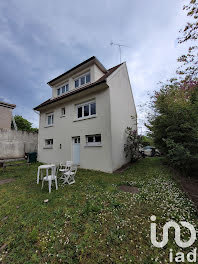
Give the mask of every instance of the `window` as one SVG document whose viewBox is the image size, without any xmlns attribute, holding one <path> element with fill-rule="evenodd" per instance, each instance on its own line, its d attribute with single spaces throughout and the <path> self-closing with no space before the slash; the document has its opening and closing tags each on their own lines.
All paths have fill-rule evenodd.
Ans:
<svg viewBox="0 0 198 264">
<path fill-rule="evenodd" d="M 76 89 L 79 85 L 79 80 L 77 80 L 79 79 L 75 80 L 75 87 Z"/>
<path fill-rule="evenodd" d="M 54 117 L 53 113 L 50 113 L 46 115 L 46 125 L 49 126 L 53 126 L 54 121 Z"/>
<path fill-rule="evenodd" d="M 66 84 L 61 87 L 57 89 L 57 94 L 58 96 L 63 94 L 69 91 L 69 84 Z"/>
<path fill-rule="evenodd" d="M 65 107 L 64 107 L 62 108 L 61 109 L 61 116 L 65 116 Z"/>
<path fill-rule="evenodd" d="M 87 135 L 86 138 L 86 145 L 89 146 L 101 146 L 101 134 L 97 134 L 95 135 Z"/>
<path fill-rule="evenodd" d="M 63 86 L 62 89 L 62 94 L 65 93 L 65 86 Z"/>
<path fill-rule="evenodd" d="M 84 116 L 89 116 L 89 104 L 87 105 L 85 105 L 84 108 Z"/>
<path fill-rule="evenodd" d="M 91 104 L 91 115 L 95 115 L 96 113 L 96 103 L 94 102 L 92 103 Z"/>
<path fill-rule="evenodd" d="M 45 139 L 45 148 L 53 148 L 53 139 Z"/>
<path fill-rule="evenodd" d="M 82 104 L 77 106 L 77 117 L 78 119 L 83 118 L 92 117 L 90 116 L 95 116 L 96 114 L 96 102 L 90 102 L 88 103 Z"/>
<path fill-rule="evenodd" d="M 80 143 L 80 137 L 76 137 L 75 136 L 74 141 L 75 144 Z"/>
<path fill-rule="evenodd" d="M 91 81 L 90 74 L 91 73 L 87 73 L 85 74 L 82 76 L 81 76 L 75 80 L 75 88 L 79 88 L 78 87 L 90 82 Z"/>
<path fill-rule="evenodd" d="M 79 107 L 78 110 L 78 118 L 82 118 L 82 107 Z"/>
</svg>

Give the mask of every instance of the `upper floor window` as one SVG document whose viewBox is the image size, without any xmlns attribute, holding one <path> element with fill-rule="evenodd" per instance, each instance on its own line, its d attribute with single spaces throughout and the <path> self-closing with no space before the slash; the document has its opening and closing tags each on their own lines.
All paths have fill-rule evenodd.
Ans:
<svg viewBox="0 0 198 264">
<path fill-rule="evenodd" d="M 96 115 L 96 102 L 94 101 L 86 103 L 85 103 L 77 106 L 77 118 L 79 119 L 84 118 L 88 118 L 88 117 Z"/>
<path fill-rule="evenodd" d="M 54 122 L 54 114 L 52 113 L 48 113 L 50 114 L 46 114 L 46 125 L 48 126 L 52 126 Z"/>
<path fill-rule="evenodd" d="M 62 108 L 61 109 L 61 116 L 65 116 L 66 110 L 65 112 L 65 107 L 64 107 Z"/>
<path fill-rule="evenodd" d="M 69 91 L 69 84 L 66 84 L 61 87 L 57 89 L 57 96 L 61 95 Z"/>
<path fill-rule="evenodd" d="M 88 83 L 91 81 L 90 74 L 91 73 L 87 73 L 81 76 L 76 79 L 75 80 L 75 88 L 79 88 L 78 87 Z"/>
</svg>

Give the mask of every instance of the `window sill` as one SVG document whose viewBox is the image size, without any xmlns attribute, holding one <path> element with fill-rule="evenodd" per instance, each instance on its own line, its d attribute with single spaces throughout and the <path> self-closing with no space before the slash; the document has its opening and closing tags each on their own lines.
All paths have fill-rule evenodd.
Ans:
<svg viewBox="0 0 198 264">
<path fill-rule="evenodd" d="M 66 115 L 62 115 L 62 116 L 59 117 L 61 118 L 66 117 Z"/>
<path fill-rule="evenodd" d="M 81 88 L 92 83 L 90 82 L 92 81 L 88 82 L 82 85 L 80 85 L 77 87 L 74 88 L 76 89 Z"/>
<path fill-rule="evenodd" d="M 75 119 L 72 121 L 75 122 L 88 119 L 96 118 L 97 116 L 98 115 L 94 115 L 86 117 Z"/>
<path fill-rule="evenodd" d="M 43 128 L 53 127 L 55 125 L 48 125 Z"/>
<path fill-rule="evenodd" d="M 66 92 L 59 95 L 56 95 L 55 98 L 62 96 L 68 93 L 70 90 L 66 91 Z"/>
<path fill-rule="evenodd" d="M 86 145 L 83 147 L 102 147 L 102 144 L 98 145 Z"/>
<path fill-rule="evenodd" d="M 42 148 L 44 149 L 53 149 L 53 146 L 46 146 L 44 147 Z"/>
</svg>

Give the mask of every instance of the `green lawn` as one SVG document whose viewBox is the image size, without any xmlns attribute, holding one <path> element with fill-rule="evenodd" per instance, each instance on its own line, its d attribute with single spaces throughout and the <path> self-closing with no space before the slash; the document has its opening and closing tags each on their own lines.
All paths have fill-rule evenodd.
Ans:
<svg viewBox="0 0 198 264">
<path fill-rule="evenodd" d="M 41 184 L 36 185 L 36 176 L 38 164 L 27 166 L 18 166 L 8 167 L 5 172 L 0 171 L 0 180 L 13 177 L 15 181 L 0 186 L 0 248 L 3 247 L 0 252 L 0 263 L 88 263 L 92 264 L 97 263 L 166 263 L 170 247 L 175 251 L 181 251 L 171 238 L 164 250 L 151 246 L 150 237 L 150 215 L 156 215 L 160 233 L 165 222 L 171 219 L 178 221 L 183 220 L 188 221 L 197 227 L 198 221 L 193 205 L 173 180 L 171 172 L 161 164 L 161 158 L 146 158 L 134 164 L 122 174 L 110 174 L 87 170 L 78 170 L 75 184 L 71 185 L 60 186 L 57 192 L 53 186 L 51 195 L 48 191 L 48 186 L 45 182 L 45 188 L 41 191 Z M 119 191 L 117 187 L 122 184 L 128 184 L 139 188 L 139 193 L 135 195 Z M 49 199 L 49 203 L 44 203 L 44 199 Z"/>
</svg>

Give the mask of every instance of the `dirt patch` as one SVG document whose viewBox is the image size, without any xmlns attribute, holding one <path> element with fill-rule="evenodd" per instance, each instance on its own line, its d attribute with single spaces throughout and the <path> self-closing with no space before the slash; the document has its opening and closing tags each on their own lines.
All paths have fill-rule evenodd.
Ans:
<svg viewBox="0 0 198 264">
<path fill-rule="evenodd" d="M 0 185 L 1 185 L 11 182 L 16 181 L 13 179 L 6 179 L 4 180 L 0 180 Z"/>
<path fill-rule="evenodd" d="M 122 173 L 130 167 L 132 163 L 130 162 L 124 165 L 118 169 L 113 172 L 115 173 Z"/>
<path fill-rule="evenodd" d="M 122 185 L 117 188 L 122 191 L 127 192 L 134 194 L 138 193 L 139 191 L 140 190 L 136 187 L 126 185 Z"/>
<path fill-rule="evenodd" d="M 183 190 L 187 195 L 194 203 L 197 210 L 198 213 L 198 178 L 190 177 L 192 178 L 187 177 L 183 177 L 178 175 L 176 175 L 176 179 L 178 183 L 179 183 Z"/>
</svg>

